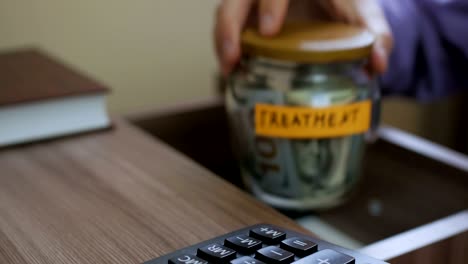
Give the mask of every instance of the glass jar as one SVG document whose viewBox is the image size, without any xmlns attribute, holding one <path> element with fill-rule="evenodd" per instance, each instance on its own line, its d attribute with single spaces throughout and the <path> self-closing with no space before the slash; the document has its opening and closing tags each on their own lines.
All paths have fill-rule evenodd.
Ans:
<svg viewBox="0 0 468 264">
<path fill-rule="evenodd" d="M 330 208 L 343 202 L 359 179 L 361 161 L 365 144 L 364 135 L 373 127 L 372 120 L 376 120 L 379 98 L 375 80 L 366 73 L 365 68 L 374 38 L 367 31 L 346 25 L 314 22 L 297 24 L 286 24 L 278 37 L 265 39 L 252 28 L 243 33 L 242 39 L 243 57 L 239 66 L 229 79 L 226 100 L 229 118 L 233 134 L 233 145 L 239 160 L 243 179 L 249 189 L 261 200 L 277 208 L 292 210 L 304 210 Z"/>
</svg>

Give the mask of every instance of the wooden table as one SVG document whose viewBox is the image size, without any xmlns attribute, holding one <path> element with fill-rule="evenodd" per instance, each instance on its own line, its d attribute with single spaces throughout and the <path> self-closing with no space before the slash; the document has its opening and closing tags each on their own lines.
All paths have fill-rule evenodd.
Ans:
<svg viewBox="0 0 468 264">
<path fill-rule="evenodd" d="M 95 133 L 7 149 L 0 150 L 0 263 L 114 263 L 139 263 L 172 251 L 251 224 L 266 222 L 305 232 L 292 221 L 269 207 L 258 202 L 247 194 L 201 167 L 171 148 L 122 120 L 117 119 L 113 130 Z"/>
</svg>

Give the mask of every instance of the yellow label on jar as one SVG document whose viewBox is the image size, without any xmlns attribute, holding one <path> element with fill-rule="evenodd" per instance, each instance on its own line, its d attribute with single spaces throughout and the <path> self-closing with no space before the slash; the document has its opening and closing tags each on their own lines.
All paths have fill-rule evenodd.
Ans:
<svg viewBox="0 0 468 264">
<path fill-rule="evenodd" d="M 273 137 L 297 139 L 304 139 L 337 137 L 363 133 L 369 129 L 371 118 L 371 101 L 368 100 L 350 104 L 320 108 L 285 106 L 266 104 L 256 104 L 255 109 L 255 129 L 256 135 L 269 137 Z"/>
</svg>

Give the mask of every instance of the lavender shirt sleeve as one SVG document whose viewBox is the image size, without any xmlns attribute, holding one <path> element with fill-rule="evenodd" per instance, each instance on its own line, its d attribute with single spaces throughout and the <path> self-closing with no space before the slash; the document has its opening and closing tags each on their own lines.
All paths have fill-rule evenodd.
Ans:
<svg viewBox="0 0 468 264">
<path fill-rule="evenodd" d="M 421 100 L 429 100 L 463 90 L 468 91 L 468 0 L 379 0 L 391 27 L 395 41 L 394 49 L 389 61 L 389 70 L 381 77 L 380 82 L 383 95 L 394 94 L 415 97 Z"/>
</svg>

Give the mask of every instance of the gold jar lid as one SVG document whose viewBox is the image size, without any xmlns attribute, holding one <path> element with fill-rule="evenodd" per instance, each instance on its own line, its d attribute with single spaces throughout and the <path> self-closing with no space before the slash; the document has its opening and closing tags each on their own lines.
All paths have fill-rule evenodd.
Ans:
<svg viewBox="0 0 468 264">
<path fill-rule="evenodd" d="M 290 22 L 283 25 L 281 32 L 273 37 L 265 37 L 259 33 L 257 27 L 249 27 L 242 33 L 241 42 L 243 53 L 248 55 L 301 63 L 326 63 L 364 59 L 369 57 L 375 38 L 370 32 L 363 28 L 342 23 L 314 21 L 307 22 Z"/>
</svg>

